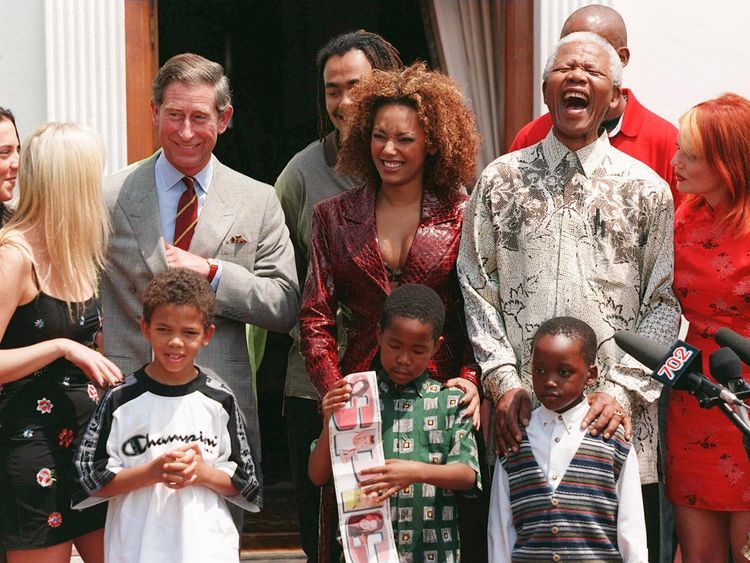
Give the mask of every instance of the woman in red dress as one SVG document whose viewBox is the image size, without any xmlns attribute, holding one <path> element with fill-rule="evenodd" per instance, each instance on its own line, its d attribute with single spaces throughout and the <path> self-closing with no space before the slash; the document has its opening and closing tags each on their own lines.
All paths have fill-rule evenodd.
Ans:
<svg viewBox="0 0 750 563">
<path fill-rule="evenodd" d="M 344 374 L 371 369 L 376 358 L 378 323 L 384 301 L 392 289 L 403 283 L 423 283 L 439 293 L 446 307 L 445 342 L 428 367 L 433 378 L 464 389 L 467 409 L 478 425 L 478 370 L 466 332 L 462 299 L 455 268 L 464 210 L 468 197 L 463 187 L 474 179 L 478 138 L 473 117 L 456 83 L 443 74 L 427 71 L 421 62 L 398 72 L 374 71 L 350 92 L 354 101 L 338 158 L 338 171 L 363 180 L 363 185 L 315 205 L 311 231 L 311 263 L 300 315 L 301 347 L 309 376 L 321 396 Z M 343 326 L 337 326 L 337 314 L 339 310 Z M 345 351 L 339 359 L 339 345 L 345 345 Z"/>
<path fill-rule="evenodd" d="M 726 327 L 750 337 L 750 159 L 750 101 L 735 94 L 726 95 L 698 104 L 680 118 L 679 147 L 673 159 L 678 191 L 687 195 L 675 216 L 675 263 L 674 288 L 690 326 L 686 341 L 703 351 L 703 373 L 708 374 L 708 356 L 719 347 L 712 338 L 719 328 Z M 742 443 L 742 435 L 718 409 L 701 409 L 696 399 L 684 391 L 673 390 L 669 401 L 667 423 L 667 496 L 674 505 L 676 529 L 684 561 L 725 561 L 730 548 L 734 561 L 744 561 L 741 551 L 750 531 L 750 464 Z M 747 366 L 743 366 L 743 376 L 749 380 Z"/>
</svg>

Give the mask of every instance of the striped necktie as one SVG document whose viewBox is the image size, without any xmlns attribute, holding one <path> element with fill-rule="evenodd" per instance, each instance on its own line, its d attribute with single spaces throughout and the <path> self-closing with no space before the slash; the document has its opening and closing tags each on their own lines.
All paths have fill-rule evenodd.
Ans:
<svg viewBox="0 0 750 563">
<path fill-rule="evenodd" d="M 173 245 L 188 251 L 198 218 L 198 201 L 194 186 L 194 178 L 186 176 L 181 180 L 185 183 L 186 188 L 179 200 L 175 224 L 174 239 Z"/>
</svg>

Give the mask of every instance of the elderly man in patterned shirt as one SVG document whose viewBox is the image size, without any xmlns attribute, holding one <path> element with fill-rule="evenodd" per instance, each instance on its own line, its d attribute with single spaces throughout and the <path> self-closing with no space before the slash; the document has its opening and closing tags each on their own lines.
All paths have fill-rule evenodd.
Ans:
<svg viewBox="0 0 750 563">
<path fill-rule="evenodd" d="M 543 141 L 495 160 L 482 173 L 466 209 L 458 268 L 465 304 L 468 329 L 482 373 L 483 389 L 496 405 L 495 447 L 500 451 L 517 450 L 523 427 L 528 424 L 533 394 L 530 370 L 531 335 L 544 320 L 561 315 L 575 316 L 589 323 L 597 333 L 600 380 L 589 396 L 590 409 L 582 422 L 608 438 L 621 423 L 629 439 L 633 432 L 643 484 L 656 483 L 657 405 L 660 387 L 634 359 L 624 354 L 613 341 L 613 332 L 629 329 L 667 345 L 676 340 L 681 309 L 671 289 L 673 273 L 672 200 L 668 185 L 652 169 L 612 147 L 601 123 L 609 108 L 617 105 L 623 68 L 615 50 L 602 38 L 590 32 L 576 32 L 563 38 L 548 61 L 543 77 L 543 95 L 553 120 L 553 128 Z"/>
</svg>

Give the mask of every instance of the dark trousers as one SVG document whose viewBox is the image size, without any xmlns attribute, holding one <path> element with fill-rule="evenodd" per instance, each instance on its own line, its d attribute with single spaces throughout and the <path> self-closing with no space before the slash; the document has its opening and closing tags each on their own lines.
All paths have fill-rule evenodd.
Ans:
<svg viewBox="0 0 750 563">
<path fill-rule="evenodd" d="M 294 397 L 285 397 L 285 412 L 287 419 L 287 425 L 288 442 L 292 476 L 294 485 L 302 547 L 309 561 L 313 562 L 317 561 L 318 537 L 318 516 L 320 501 L 320 489 L 311 482 L 308 476 L 308 461 L 312 442 L 319 437 L 322 427 L 322 420 L 317 408 L 317 401 L 309 399 Z"/>
</svg>

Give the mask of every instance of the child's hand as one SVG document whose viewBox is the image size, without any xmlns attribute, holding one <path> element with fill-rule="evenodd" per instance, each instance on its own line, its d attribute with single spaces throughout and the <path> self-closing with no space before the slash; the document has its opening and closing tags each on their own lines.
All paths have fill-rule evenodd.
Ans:
<svg viewBox="0 0 750 563">
<path fill-rule="evenodd" d="M 461 404 L 466 406 L 463 411 L 463 417 L 472 418 L 472 423 L 475 430 L 479 429 L 481 420 L 480 415 L 480 398 L 477 386 L 469 380 L 464 378 L 453 378 L 445 382 L 444 387 L 448 388 L 453 387 L 458 388 L 464 391 L 464 396 L 461 401 Z"/>
<path fill-rule="evenodd" d="M 351 396 L 351 386 L 345 379 L 339 379 L 333 386 L 323 397 L 321 403 L 324 420 L 326 427 L 330 418 L 334 412 L 344 406 Z"/>
<path fill-rule="evenodd" d="M 196 484 L 199 478 L 199 467 L 202 462 L 205 466 L 199 446 L 196 444 L 189 444 L 165 454 L 164 453 L 165 461 L 163 465 L 163 472 L 162 481 L 169 487 L 175 489 L 179 489 Z"/>
<path fill-rule="evenodd" d="M 421 467 L 423 464 L 419 462 L 395 459 L 387 459 L 384 466 L 367 468 L 361 471 L 361 475 L 373 475 L 373 477 L 361 481 L 362 492 L 368 495 L 376 494 L 378 502 L 382 502 L 400 490 L 404 489 L 416 482 L 420 482 Z"/>
</svg>

